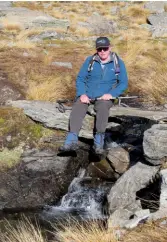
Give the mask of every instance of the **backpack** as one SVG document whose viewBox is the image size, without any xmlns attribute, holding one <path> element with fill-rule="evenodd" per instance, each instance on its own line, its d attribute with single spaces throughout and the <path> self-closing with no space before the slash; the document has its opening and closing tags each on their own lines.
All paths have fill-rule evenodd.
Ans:
<svg viewBox="0 0 167 242">
<path fill-rule="evenodd" d="M 118 75 L 120 72 L 119 58 L 117 54 L 114 52 L 111 53 L 114 61 L 115 75 L 118 83 L 119 79 L 118 81 Z M 89 63 L 88 69 L 88 73 L 89 72 L 93 70 L 93 65 L 97 55 L 97 53 L 95 53 L 92 57 Z"/>
</svg>

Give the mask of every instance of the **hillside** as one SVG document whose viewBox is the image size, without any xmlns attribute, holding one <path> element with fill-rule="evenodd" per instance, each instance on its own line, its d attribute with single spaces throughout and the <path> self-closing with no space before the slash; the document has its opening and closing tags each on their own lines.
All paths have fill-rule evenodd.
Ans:
<svg viewBox="0 0 167 242">
<path fill-rule="evenodd" d="M 111 40 L 113 51 L 116 51 L 125 62 L 128 71 L 129 81 L 129 87 L 126 93 L 140 95 L 142 101 L 160 104 L 167 102 L 166 97 L 167 88 L 166 75 L 167 71 L 166 58 L 167 36 L 166 31 L 157 35 L 150 30 L 152 25 L 148 23 L 148 19 L 151 14 L 155 13 L 155 8 L 151 9 L 145 2 L 106 2 L 101 2 L 7 2 L 6 6 L 1 7 L 1 12 L 0 23 L 1 27 L 0 48 L 0 66 L 1 80 L 9 83 L 15 91 L 19 92 L 21 98 L 35 100 L 45 100 L 54 101 L 60 98 L 74 98 L 75 94 L 75 82 L 76 76 L 86 56 L 95 53 L 94 42 L 98 36 L 108 36 Z M 1 104 L 12 97 L 7 93 L 8 98 L 1 100 Z M 164 1 L 163 13 L 166 14 L 166 6 Z M 19 99 L 18 94 L 12 99 Z"/>
</svg>

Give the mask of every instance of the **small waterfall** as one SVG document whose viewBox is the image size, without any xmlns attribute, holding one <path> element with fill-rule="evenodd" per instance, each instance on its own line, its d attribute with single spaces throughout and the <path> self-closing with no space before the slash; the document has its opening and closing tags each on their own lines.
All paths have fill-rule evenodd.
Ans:
<svg viewBox="0 0 167 242">
<path fill-rule="evenodd" d="M 103 219 L 107 216 L 105 215 L 104 214 L 104 207 L 106 204 L 106 196 L 108 192 L 108 189 L 111 188 L 111 183 L 107 184 L 103 182 L 103 183 L 98 179 L 92 179 L 92 177 L 85 177 L 86 170 L 83 169 L 79 171 L 78 177 L 75 177 L 71 183 L 68 189 L 68 191 L 63 197 L 61 201 L 59 206 L 47 206 L 45 210 L 44 212 L 43 210 L 43 215 L 47 220 L 47 218 L 51 220 L 53 219 L 57 219 L 71 217 L 76 217 L 79 219 Z"/>
</svg>

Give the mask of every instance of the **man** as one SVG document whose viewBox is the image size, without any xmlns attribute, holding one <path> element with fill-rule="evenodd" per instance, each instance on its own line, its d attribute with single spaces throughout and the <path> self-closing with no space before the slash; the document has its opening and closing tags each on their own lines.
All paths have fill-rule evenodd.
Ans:
<svg viewBox="0 0 167 242">
<path fill-rule="evenodd" d="M 91 100 L 95 100 L 96 121 L 95 126 L 96 132 L 94 136 L 94 143 L 93 148 L 96 154 L 102 154 L 103 152 L 104 141 L 105 131 L 108 121 L 109 111 L 113 104 L 113 99 L 117 97 L 124 92 L 128 85 L 128 81 L 126 69 L 123 61 L 119 58 L 117 58 L 117 63 L 114 58 L 115 55 L 111 51 L 110 40 L 106 37 L 99 37 L 96 41 L 96 53 L 93 57 L 91 56 L 88 57 L 81 68 L 76 81 L 76 101 L 73 106 L 72 111 L 70 116 L 69 129 L 64 145 L 59 148 L 60 151 L 75 151 L 78 147 L 78 135 L 82 125 L 82 122 L 87 112 L 88 107 L 91 101 Z M 117 74 L 115 68 L 119 69 Z"/>
</svg>

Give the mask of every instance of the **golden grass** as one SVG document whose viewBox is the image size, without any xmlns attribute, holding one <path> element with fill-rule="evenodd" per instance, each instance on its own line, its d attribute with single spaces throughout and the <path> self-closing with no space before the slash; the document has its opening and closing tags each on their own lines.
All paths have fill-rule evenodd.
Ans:
<svg viewBox="0 0 167 242">
<path fill-rule="evenodd" d="M 24 220 L 22 221 L 18 221 L 18 222 L 15 228 L 9 223 L 6 226 L 6 233 L 1 233 L 1 242 L 46 242 L 46 240 L 42 234 L 40 227 L 36 225 L 35 227 L 28 219 L 24 218 Z"/>
<path fill-rule="evenodd" d="M 63 242 L 67 242 L 71 241 L 76 242 L 114 242 L 118 241 L 112 229 L 109 230 L 111 231 L 104 229 L 104 228 L 97 225 L 97 223 L 89 222 L 91 223 L 88 223 L 83 226 L 78 223 L 77 222 L 75 226 L 67 226 L 62 229 L 63 230 L 58 231 L 57 235 L 60 241 Z"/>
<path fill-rule="evenodd" d="M 10 22 L 9 20 L 5 19 L 3 21 L 2 19 L 3 26 L 4 24 L 4 28 L 6 31 L 15 32 L 16 32 L 16 33 L 21 31 L 22 27 L 20 23 L 14 22 Z"/>
<path fill-rule="evenodd" d="M 52 236 L 52 242 L 59 242 L 57 241 L 66 242 L 116 242 L 120 241 L 125 242 L 167 242 L 167 233 L 166 226 L 160 225 L 159 226 L 159 222 L 149 223 L 144 224 L 139 226 L 132 230 L 123 230 L 119 228 L 107 229 L 102 228 L 104 227 L 99 226 L 94 222 L 85 222 L 83 226 L 77 222 L 74 223 L 74 220 L 72 226 L 68 225 L 68 220 L 66 224 L 58 228 L 57 225 L 53 225 L 53 231 L 51 232 Z M 6 229 L 6 233 L 2 232 L 1 235 L 1 242 L 46 242 L 47 240 L 43 233 L 42 233 L 40 228 L 37 224 L 33 225 L 29 220 L 24 218 L 24 220 L 18 221 L 16 226 L 14 227 L 9 223 L 7 224 Z"/>
<path fill-rule="evenodd" d="M 45 82 L 38 83 L 38 84 L 32 81 L 30 84 L 27 97 L 28 99 L 39 100 L 44 100 L 55 101 L 55 100 L 60 98 L 64 98 L 64 92 L 65 94 L 67 89 L 68 91 L 68 86 L 70 86 L 72 81 L 70 76 L 66 76 L 64 80 L 60 77 L 54 77 L 46 78 Z M 63 81 L 63 85 L 62 86 L 62 81 Z"/>
<path fill-rule="evenodd" d="M 83 27 L 79 27 L 75 30 L 75 34 L 78 34 L 82 37 L 88 37 L 89 35 L 89 30 L 87 28 Z"/>
<path fill-rule="evenodd" d="M 44 9 L 43 6 L 39 0 L 39 2 L 37 1 L 33 1 L 35 2 L 31 1 L 26 1 L 28 2 L 20 1 L 16 2 L 18 1 L 14 1 L 13 3 L 13 7 L 23 7 L 27 8 L 31 10 L 42 10 Z"/>
<path fill-rule="evenodd" d="M 166 13 L 167 11 L 167 4 L 165 4 L 164 9 Z"/>
<path fill-rule="evenodd" d="M 51 12 L 50 10 L 50 14 L 54 17 L 58 19 L 64 19 L 64 14 L 59 11 L 52 10 Z"/>
<path fill-rule="evenodd" d="M 21 155 L 23 151 L 22 147 L 20 146 L 18 147 L 17 147 L 13 149 L 9 150 L 10 149 L 5 148 L 1 151 L 0 152 L 0 169 L 1 171 L 15 166 L 20 160 Z"/>
<path fill-rule="evenodd" d="M 162 242 L 166 242 L 167 240 L 167 230 L 165 226 L 164 227 L 159 225 L 158 223 L 149 223 L 143 226 L 140 226 L 135 229 L 131 231 L 125 236 L 124 241 L 127 242 Z"/>
<path fill-rule="evenodd" d="M 146 22 L 146 18 L 150 12 L 146 9 L 142 7 L 144 3 L 135 3 L 124 9 L 125 2 L 104 2 L 93 2 L 50 2 L 50 6 L 44 9 L 44 2 L 14 2 L 14 6 L 21 6 L 36 10 L 43 10 L 47 13 L 54 14 L 58 14 L 57 18 L 66 18 L 70 20 L 70 26 L 68 30 L 68 34 L 72 34 L 76 37 L 86 37 L 90 36 L 89 30 L 84 27 L 78 27 L 78 21 L 86 21 L 88 17 L 92 15 L 93 11 L 104 15 L 105 18 L 115 20 L 118 24 L 124 24 L 129 28 L 126 30 L 120 30 L 119 33 L 109 35 L 114 50 L 121 56 L 125 63 L 128 71 L 129 81 L 129 93 L 134 93 L 142 95 L 145 99 L 161 103 L 165 102 L 167 88 L 166 85 L 166 75 L 167 69 L 165 61 L 166 45 L 152 39 L 149 31 L 141 29 L 139 25 Z M 91 41 L 85 41 L 82 43 L 57 40 L 45 40 L 45 44 L 33 43 L 27 39 L 33 35 L 40 34 L 44 29 L 39 27 L 38 29 L 24 30 L 18 31 L 12 41 L 8 38 L 0 40 L 0 53 L 1 67 L 8 75 L 9 80 L 13 83 L 25 94 L 27 98 L 45 100 L 55 100 L 61 96 L 74 98 L 75 94 L 75 80 L 80 67 L 88 54 L 94 54 L 94 43 Z M 50 65 L 52 61 L 72 62 L 73 69 L 69 70 L 65 68 L 55 67 Z M 121 13 L 111 16 L 110 9 L 114 6 L 120 7 Z M 46 47 L 46 43 L 60 43 L 61 48 L 52 48 Z M 29 53 L 28 57 L 21 56 L 25 49 Z M 48 28 L 47 30 L 53 30 L 62 33 L 63 29 L 52 29 Z"/>
<path fill-rule="evenodd" d="M 126 9 L 123 14 L 127 16 L 130 20 L 131 22 L 135 21 L 135 23 L 142 24 L 142 23 L 146 23 L 146 20 L 150 13 L 150 11 L 148 9 L 144 8 L 142 8 L 142 5 L 134 6 L 136 5 L 132 6 L 131 6 Z"/>
</svg>

